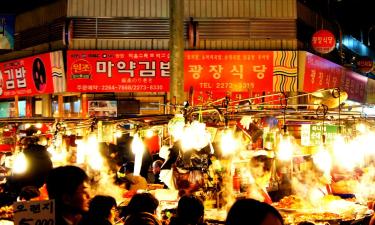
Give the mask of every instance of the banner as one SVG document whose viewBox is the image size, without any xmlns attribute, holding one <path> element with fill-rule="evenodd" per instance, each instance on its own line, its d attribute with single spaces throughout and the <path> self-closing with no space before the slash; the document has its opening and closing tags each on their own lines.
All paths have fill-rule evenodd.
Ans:
<svg viewBox="0 0 375 225">
<path fill-rule="evenodd" d="M 365 96 L 367 81 L 368 78 L 329 61 L 321 57 L 312 54 L 307 52 L 301 52 L 307 56 L 303 59 L 307 62 L 305 62 L 305 68 L 300 69 L 305 73 L 300 75 L 303 77 L 303 85 L 302 92 L 313 92 L 321 89 L 338 88 L 348 93 L 348 99 L 359 102 L 365 102 Z"/>
<path fill-rule="evenodd" d="M 368 78 L 364 76 L 354 72 L 350 70 L 346 70 L 345 76 L 343 77 L 342 82 L 340 88 L 348 93 L 348 99 L 359 102 L 364 102 L 365 100 L 365 95 L 367 83 Z"/>
<path fill-rule="evenodd" d="M 169 51 L 133 50 L 73 50 L 67 52 L 67 72 L 68 92 L 169 92 Z"/>
<path fill-rule="evenodd" d="M 220 92 L 230 91 L 237 92 L 248 92 L 253 91 L 257 92 L 268 91 L 273 91 L 273 51 L 185 51 L 184 58 L 184 81 L 185 91 L 189 90 L 192 85 L 194 90 Z"/>
<path fill-rule="evenodd" d="M 44 94 L 49 94 L 59 92 L 65 92 L 65 76 L 62 55 L 62 51 L 47 53 L 20 59 L 0 63 L 0 98 L 10 98 L 16 96 L 28 96 Z"/>
<path fill-rule="evenodd" d="M 308 52 L 306 52 L 305 62 L 305 73 L 300 76 L 304 76 L 303 91 L 306 92 L 313 92 L 320 89 L 333 88 L 339 87 L 341 82 L 342 77 L 345 75 L 345 68 L 334 63 L 321 57 L 315 55 Z"/>
</svg>

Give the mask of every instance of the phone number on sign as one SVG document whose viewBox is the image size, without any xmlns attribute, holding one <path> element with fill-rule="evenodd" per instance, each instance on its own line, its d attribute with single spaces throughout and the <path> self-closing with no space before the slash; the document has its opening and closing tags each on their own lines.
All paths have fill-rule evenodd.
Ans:
<svg viewBox="0 0 375 225">
<path fill-rule="evenodd" d="M 200 88 L 205 89 L 213 89 L 211 88 L 218 89 L 231 89 L 236 90 L 251 89 L 255 87 L 254 83 L 237 83 L 225 82 L 222 82 L 218 83 L 200 83 Z"/>
<path fill-rule="evenodd" d="M 160 91 L 164 91 L 165 87 L 164 86 L 160 84 L 150 85 L 139 85 L 133 84 L 135 85 L 79 85 L 78 84 L 77 89 L 81 91 L 101 91 L 114 92 L 133 91 L 153 91 L 155 92 Z"/>
</svg>

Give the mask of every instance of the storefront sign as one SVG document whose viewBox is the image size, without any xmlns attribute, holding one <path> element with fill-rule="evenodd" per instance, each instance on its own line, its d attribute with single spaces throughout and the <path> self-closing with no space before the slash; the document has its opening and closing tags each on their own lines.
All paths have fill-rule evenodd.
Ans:
<svg viewBox="0 0 375 225">
<path fill-rule="evenodd" d="M 325 136 L 325 143 L 328 144 L 332 144 L 334 140 L 335 136 L 338 132 L 338 126 L 334 125 L 324 125 L 308 124 L 302 124 L 301 127 L 301 145 L 306 146 L 318 146 L 322 144 L 323 142 L 323 133 Z"/>
<path fill-rule="evenodd" d="M 68 86 L 67 91 L 72 92 L 165 92 L 169 91 L 169 51 L 161 51 L 134 50 L 130 51 L 124 50 L 73 50 L 67 52 L 67 78 Z"/>
<path fill-rule="evenodd" d="M 356 63 L 359 70 L 364 73 L 370 73 L 373 68 L 374 64 L 372 58 L 368 57 L 360 57 L 357 62 L 358 63 Z"/>
<path fill-rule="evenodd" d="M 348 93 L 348 99 L 351 100 L 359 102 L 364 102 L 365 98 L 365 94 L 367 83 L 368 78 L 364 76 L 349 70 L 347 70 L 344 77 L 343 76 L 342 82 L 340 88 Z"/>
<path fill-rule="evenodd" d="M 302 75 L 304 79 L 302 91 L 307 92 L 313 92 L 322 89 L 339 88 L 348 93 L 348 99 L 354 101 L 363 102 L 364 100 L 367 82 L 368 78 L 345 68 L 329 61 L 321 57 L 312 54 L 307 52 L 303 52 L 306 54 L 305 61 L 305 73 Z"/>
<path fill-rule="evenodd" d="M 46 201 L 34 201 L 20 202 L 16 202 L 13 204 L 14 216 L 14 225 L 39 225 L 43 224 L 44 225 L 55 225 L 55 206 L 53 200 L 48 200 Z"/>
<path fill-rule="evenodd" d="M 220 92 L 230 91 L 235 92 L 244 92 L 257 91 L 255 92 L 269 91 L 273 91 L 273 51 L 185 51 L 184 60 L 185 91 L 189 90 L 192 85 L 194 90 Z"/>
<path fill-rule="evenodd" d="M 341 78 L 345 73 L 345 68 L 342 67 L 323 58 L 310 53 L 306 52 L 305 65 L 305 70 L 304 79 L 303 92 L 312 92 L 320 89 L 340 87 Z"/>
<path fill-rule="evenodd" d="M 0 98 L 10 98 L 16 96 L 28 96 L 44 94 L 49 94 L 57 92 L 65 92 L 65 76 L 62 58 L 62 51 L 47 53 L 11 61 L 0 63 Z"/>
<path fill-rule="evenodd" d="M 312 37 L 311 43 L 314 50 L 320 53 L 325 54 L 330 52 L 334 49 L 336 44 L 336 40 L 334 35 L 331 31 L 325 30 L 320 30 L 316 32 L 315 32 Z"/>
</svg>

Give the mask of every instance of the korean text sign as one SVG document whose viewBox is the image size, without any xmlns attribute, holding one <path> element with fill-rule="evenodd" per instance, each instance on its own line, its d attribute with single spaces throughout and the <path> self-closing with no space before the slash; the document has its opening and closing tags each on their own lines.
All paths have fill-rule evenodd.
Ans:
<svg viewBox="0 0 375 225">
<path fill-rule="evenodd" d="M 363 102 L 365 99 L 365 93 L 367 82 L 367 77 L 361 75 L 329 61 L 325 59 L 310 53 L 306 53 L 306 59 L 304 79 L 303 91 L 307 92 L 311 92 L 316 91 L 320 89 L 333 88 L 340 88 L 348 93 L 348 99 L 360 102 Z"/>
<path fill-rule="evenodd" d="M 30 57 L 0 63 L 0 98 L 8 98 L 16 96 L 27 96 L 41 94 L 48 94 L 53 93 L 54 89 L 52 76 L 51 57 L 50 53 L 46 53 Z"/>
<path fill-rule="evenodd" d="M 67 90 L 71 92 L 161 92 L 165 92 L 169 91 L 169 51 L 156 51 L 134 50 L 130 51 L 124 50 L 93 50 L 87 51 L 73 50 L 67 52 L 67 79 L 68 85 Z"/>
<path fill-rule="evenodd" d="M 273 51 L 185 51 L 184 58 L 184 73 L 185 81 L 184 86 L 187 91 L 192 85 L 196 91 L 208 91 L 223 92 L 227 91 L 238 92 L 246 92 L 253 91 L 257 92 L 268 91 L 272 91 L 273 87 Z"/>
<path fill-rule="evenodd" d="M 312 92 L 320 89 L 340 87 L 342 78 L 345 74 L 345 68 L 342 67 L 325 59 L 315 55 L 307 52 L 306 55 L 306 61 L 303 90 L 307 92 Z"/>
<path fill-rule="evenodd" d="M 55 205 L 53 200 L 47 200 L 45 201 L 32 201 L 16 202 L 13 204 L 14 214 L 14 225 L 55 225 Z"/>
</svg>

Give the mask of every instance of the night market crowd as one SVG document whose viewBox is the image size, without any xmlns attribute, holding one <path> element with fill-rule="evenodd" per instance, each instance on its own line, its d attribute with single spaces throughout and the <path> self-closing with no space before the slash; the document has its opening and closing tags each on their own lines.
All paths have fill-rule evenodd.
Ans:
<svg viewBox="0 0 375 225">
<path fill-rule="evenodd" d="M 167 188 L 159 179 L 160 169 L 164 163 L 162 158 L 147 155 L 143 160 L 143 166 L 147 169 L 142 169 L 139 176 L 133 175 L 134 163 L 130 160 L 111 163 L 116 172 L 115 182 L 124 184 L 126 189 L 134 192 L 127 205 L 118 205 L 114 196 L 98 194 L 91 197 L 90 192 L 90 186 L 92 182 L 84 169 L 75 165 L 67 165 L 54 167 L 45 146 L 41 145 L 34 139 L 25 139 L 23 145 L 23 151 L 32 166 L 23 174 L 18 176 L 12 175 L 2 184 L 0 194 L 0 207 L 10 205 L 16 201 L 27 201 L 53 199 L 55 203 L 55 225 L 112 225 L 116 224 L 135 225 L 201 225 L 206 224 L 204 217 L 204 205 L 202 199 L 186 191 L 179 191 L 177 208 L 173 209 L 168 217 L 157 215 L 157 209 L 160 203 L 150 192 L 138 190 L 146 190 L 148 182 L 158 183 Z M 283 225 L 283 219 L 278 211 L 272 205 L 249 198 L 237 200 L 230 208 L 225 223 L 227 225 L 257 224 L 261 225 Z M 145 176 L 150 170 L 153 175 L 152 181 Z M 116 156 L 112 158 L 107 154 L 109 160 L 113 160 Z"/>
</svg>

